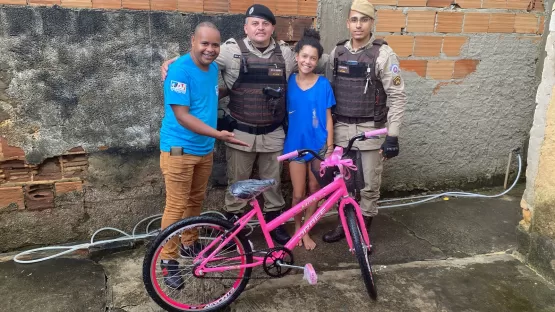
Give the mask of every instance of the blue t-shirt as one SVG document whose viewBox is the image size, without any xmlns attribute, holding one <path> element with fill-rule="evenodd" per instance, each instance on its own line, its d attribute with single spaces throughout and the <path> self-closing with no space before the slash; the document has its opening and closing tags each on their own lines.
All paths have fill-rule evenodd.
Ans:
<svg viewBox="0 0 555 312">
<path fill-rule="evenodd" d="M 165 113 L 160 132 L 160 147 L 161 151 L 169 152 L 172 146 L 176 146 L 183 147 L 185 153 L 199 156 L 203 156 L 211 152 L 214 147 L 215 139 L 211 137 L 200 135 L 180 125 L 177 120 L 170 105 L 183 105 L 189 107 L 189 113 L 211 127 L 216 128 L 217 122 L 218 94 L 218 67 L 215 62 L 211 63 L 208 71 L 201 70 L 194 62 L 189 53 L 177 59 L 177 60 L 170 65 L 167 76 L 164 83 L 164 105 Z"/>
<path fill-rule="evenodd" d="M 289 126 L 284 146 L 284 153 L 288 153 L 298 149 L 311 149 L 318 153 L 323 148 L 326 143 L 327 137 L 327 130 L 326 126 L 327 122 L 327 110 L 335 105 L 335 97 L 330 83 L 327 78 L 320 76 L 317 81 L 310 89 L 304 90 L 300 89 L 296 82 L 296 74 L 292 74 L 289 79 L 287 93 L 287 106 Z M 307 161 L 314 157 L 310 153 L 302 158 Z"/>
</svg>

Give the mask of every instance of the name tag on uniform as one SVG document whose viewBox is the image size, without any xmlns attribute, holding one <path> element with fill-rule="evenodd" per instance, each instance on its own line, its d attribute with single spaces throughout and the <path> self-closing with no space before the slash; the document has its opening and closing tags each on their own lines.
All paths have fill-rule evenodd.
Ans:
<svg viewBox="0 0 555 312">
<path fill-rule="evenodd" d="M 233 57 L 235 58 L 239 58 L 242 56 L 238 54 L 234 54 Z"/>
<path fill-rule="evenodd" d="M 268 75 L 271 76 L 283 76 L 283 70 L 281 69 L 273 68 L 269 68 Z"/>
<path fill-rule="evenodd" d="M 349 74 L 349 67 L 347 66 L 338 66 L 338 72 L 341 73 L 345 74 Z"/>
</svg>

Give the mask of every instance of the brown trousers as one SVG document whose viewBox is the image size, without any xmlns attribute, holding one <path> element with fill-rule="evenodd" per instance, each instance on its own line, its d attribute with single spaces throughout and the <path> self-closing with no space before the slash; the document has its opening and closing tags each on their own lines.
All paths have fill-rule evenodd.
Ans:
<svg viewBox="0 0 555 312">
<path fill-rule="evenodd" d="M 170 156 L 170 152 L 161 152 L 160 159 L 160 165 L 165 182 L 166 192 L 166 202 L 161 225 L 162 230 L 183 218 L 200 215 L 204 199 L 209 178 L 211 174 L 213 163 L 213 152 L 204 156 L 196 156 L 188 154 L 177 156 Z M 161 259 L 166 260 L 176 259 L 178 256 L 179 238 L 176 236 L 165 244 L 161 253 Z M 181 243 L 186 246 L 193 244 L 198 238 L 198 232 L 192 231 L 181 233 Z"/>
</svg>

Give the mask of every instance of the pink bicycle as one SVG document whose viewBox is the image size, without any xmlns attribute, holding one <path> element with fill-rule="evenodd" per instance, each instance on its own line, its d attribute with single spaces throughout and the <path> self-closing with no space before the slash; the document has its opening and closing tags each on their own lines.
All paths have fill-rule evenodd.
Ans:
<svg viewBox="0 0 555 312">
<path fill-rule="evenodd" d="M 275 180 L 249 180 L 237 182 L 230 187 L 230 192 L 238 198 L 248 201 L 253 208 L 234 223 L 218 217 L 204 216 L 186 218 L 168 227 L 157 236 L 146 253 L 143 264 L 143 279 L 147 292 L 157 304 L 169 311 L 217 311 L 230 305 L 242 292 L 251 278 L 252 267 L 262 266 L 269 279 L 283 277 L 294 268 L 304 270 L 304 277 L 311 284 L 317 283 L 317 276 L 311 264 L 307 264 L 303 267 L 294 265 L 292 250 L 302 237 L 339 201 L 338 212 L 344 229 L 349 250 L 355 254 L 361 270 L 364 283 L 371 298 L 376 300 L 377 294 L 372 267 L 369 258 L 370 240 L 359 205 L 349 193 L 345 180 L 350 180 L 351 172 L 357 170 L 351 159 L 345 158 L 356 140 L 364 140 L 386 134 L 386 129 L 379 130 L 366 132 L 351 138 L 344 152 L 342 147 L 336 147 L 331 155 L 324 160 L 313 150 L 301 150 L 277 157 L 279 161 L 290 159 L 310 153 L 320 160 L 320 168 L 321 176 L 332 176 L 329 184 L 270 222 L 266 223 L 256 197 L 274 184 Z M 283 247 L 276 247 L 270 236 L 270 231 L 303 211 L 311 203 L 318 202 L 327 197 L 325 201 Z M 241 233 L 247 223 L 256 216 L 266 241 L 268 249 L 252 251 L 252 243 Z M 169 268 L 161 266 L 160 256 L 164 248 L 172 249 L 180 252 L 170 261 L 176 265 Z M 191 233 L 198 236 L 196 243 L 188 248 L 182 245 L 180 237 L 184 234 L 190 238 Z M 167 285 L 168 276 L 173 279 L 173 285 Z"/>
</svg>

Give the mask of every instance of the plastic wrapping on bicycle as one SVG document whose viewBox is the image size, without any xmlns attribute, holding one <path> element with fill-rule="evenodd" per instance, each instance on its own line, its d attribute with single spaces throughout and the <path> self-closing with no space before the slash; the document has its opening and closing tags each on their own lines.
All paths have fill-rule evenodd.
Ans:
<svg viewBox="0 0 555 312">
<path fill-rule="evenodd" d="M 235 183 L 230 186 L 229 191 L 234 197 L 238 199 L 247 201 L 251 200 L 255 198 L 269 188 L 275 185 L 276 181 L 273 179 L 260 180 L 254 179 L 249 179 L 247 180 L 239 181 Z"/>
</svg>

